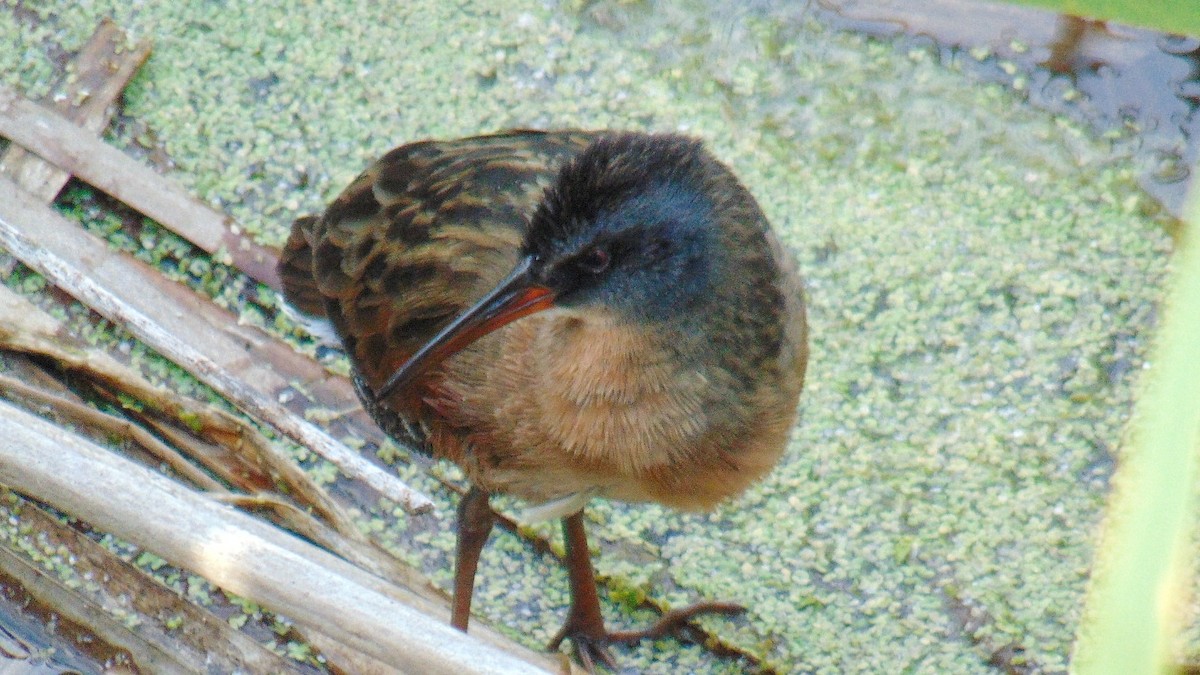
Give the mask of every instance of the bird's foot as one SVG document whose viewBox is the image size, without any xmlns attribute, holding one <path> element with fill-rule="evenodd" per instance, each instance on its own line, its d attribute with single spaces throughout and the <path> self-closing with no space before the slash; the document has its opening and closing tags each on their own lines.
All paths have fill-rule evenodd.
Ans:
<svg viewBox="0 0 1200 675">
<path fill-rule="evenodd" d="M 649 639 L 657 639 L 670 636 L 685 640 L 690 619 L 706 614 L 736 615 L 745 612 L 746 608 L 735 603 L 715 602 L 702 602 L 666 612 L 649 628 L 636 631 L 607 631 L 602 624 L 571 616 L 549 644 L 547 650 L 556 651 L 564 640 L 570 638 L 576 660 L 590 673 L 595 672 L 595 667 L 598 662 L 614 672 L 619 670 L 618 664 L 608 647 L 614 644 L 630 644 Z"/>
<path fill-rule="evenodd" d="M 569 637 L 572 643 L 572 651 L 577 662 L 589 673 L 595 673 L 597 663 L 616 673 L 619 669 L 618 662 L 609 649 L 607 637 L 593 638 L 579 634 L 565 635 L 560 633 L 551 644 L 554 651 L 563 639 Z"/>
<path fill-rule="evenodd" d="M 618 663 L 608 648 L 610 641 L 610 635 L 604 628 L 602 619 L 598 622 L 575 612 L 571 612 L 563 626 L 547 646 L 548 651 L 557 651 L 564 639 L 570 639 L 576 660 L 590 673 L 594 673 L 596 662 L 613 671 L 618 671 Z"/>
</svg>

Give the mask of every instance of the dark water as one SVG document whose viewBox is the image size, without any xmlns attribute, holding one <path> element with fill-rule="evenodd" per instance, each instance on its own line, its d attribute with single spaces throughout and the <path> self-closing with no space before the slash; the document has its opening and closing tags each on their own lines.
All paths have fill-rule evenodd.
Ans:
<svg viewBox="0 0 1200 675">
<path fill-rule="evenodd" d="M 0 675 L 56 675 L 74 673 L 99 673 L 108 670 L 118 662 L 128 663 L 127 654 L 107 644 L 86 627 L 60 617 L 54 610 L 35 599 L 14 579 L 0 572 Z"/>
<path fill-rule="evenodd" d="M 834 28 L 897 39 L 899 43 L 934 45 L 944 61 L 956 60 L 977 77 L 1004 84 L 1022 92 L 1033 105 L 1083 121 L 1136 160 L 1141 186 L 1171 214 L 1180 217 L 1200 149 L 1200 38 L 1165 35 L 1154 31 L 1015 6 L 958 0 L 821 0 L 810 5 L 814 15 Z"/>
</svg>

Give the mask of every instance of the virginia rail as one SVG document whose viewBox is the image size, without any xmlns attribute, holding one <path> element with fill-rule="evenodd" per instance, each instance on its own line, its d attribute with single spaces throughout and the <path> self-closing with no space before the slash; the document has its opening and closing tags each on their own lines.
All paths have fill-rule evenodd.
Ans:
<svg viewBox="0 0 1200 675">
<path fill-rule="evenodd" d="M 297 219 L 280 263 L 286 300 L 313 320 L 329 320 L 356 369 L 359 397 L 376 422 L 396 440 L 460 465 L 473 486 L 459 505 L 452 625 L 466 631 L 476 566 L 494 519 L 488 496 L 499 492 L 522 497 L 544 516 L 562 516 L 572 603 L 564 626 L 549 648 L 570 637 L 578 658 L 590 671 L 595 661 L 615 665 L 607 645 L 668 633 L 698 613 L 741 611 L 737 604 L 705 603 L 670 612 L 647 631 L 616 633 L 604 628 L 581 512 L 590 497 L 656 502 L 682 509 L 704 509 L 740 492 L 776 464 L 789 436 L 808 358 L 802 283 L 751 194 L 697 140 L 675 135 L 570 131 L 518 131 L 443 142 L 425 141 L 394 148 L 361 174 L 320 216 Z"/>
</svg>

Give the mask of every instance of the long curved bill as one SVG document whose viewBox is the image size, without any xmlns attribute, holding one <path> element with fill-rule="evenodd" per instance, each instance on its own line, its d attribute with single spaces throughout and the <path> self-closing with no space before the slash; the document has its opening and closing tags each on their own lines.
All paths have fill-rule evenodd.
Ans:
<svg viewBox="0 0 1200 675">
<path fill-rule="evenodd" d="M 416 352 L 412 357 L 393 373 L 376 394 L 379 400 L 385 399 L 411 382 L 420 375 L 461 350 L 481 337 L 523 317 L 549 308 L 554 303 L 554 293 L 550 288 L 534 282 L 530 272 L 533 261 L 532 256 L 521 259 L 509 275 L 474 305 L 459 316 Z"/>
</svg>

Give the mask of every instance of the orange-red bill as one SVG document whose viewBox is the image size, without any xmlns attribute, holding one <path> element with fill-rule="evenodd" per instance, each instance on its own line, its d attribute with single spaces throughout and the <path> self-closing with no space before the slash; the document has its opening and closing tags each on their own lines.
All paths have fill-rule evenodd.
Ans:
<svg viewBox="0 0 1200 675">
<path fill-rule="evenodd" d="M 422 374 L 485 335 L 528 315 L 547 309 L 553 305 L 554 293 L 550 288 L 534 282 L 530 274 L 532 258 L 523 258 L 508 276 L 473 306 L 459 316 L 422 347 L 406 362 L 393 373 L 376 394 L 381 401 L 406 386 Z"/>
</svg>

